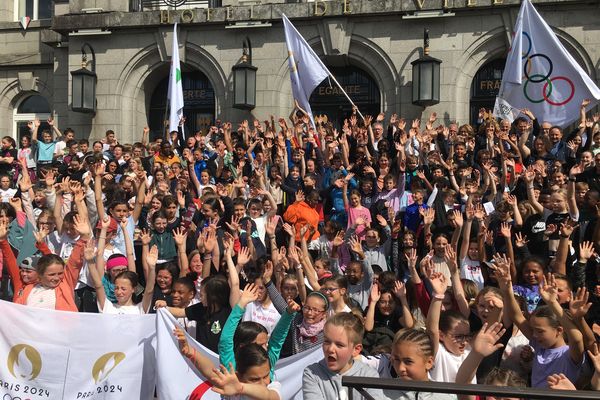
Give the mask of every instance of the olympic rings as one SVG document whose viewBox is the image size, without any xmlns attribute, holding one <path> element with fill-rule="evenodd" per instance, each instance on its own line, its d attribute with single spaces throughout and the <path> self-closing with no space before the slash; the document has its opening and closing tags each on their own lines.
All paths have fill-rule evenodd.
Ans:
<svg viewBox="0 0 600 400">
<path fill-rule="evenodd" d="M 573 82 L 568 78 L 563 76 L 559 76 L 553 78 L 546 82 L 544 86 L 543 91 L 544 100 L 550 104 L 554 106 L 561 106 L 569 102 L 574 96 L 575 92 L 575 88 Z M 549 99 L 552 92 L 552 82 L 557 80 L 564 80 L 570 85 L 571 89 L 571 93 L 568 98 L 561 102 L 555 102 Z M 546 90 L 549 84 L 550 86 L 550 92 L 546 95 Z"/>
<path fill-rule="evenodd" d="M 546 100 L 547 102 L 547 98 L 551 95 L 552 91 L 552 83 L 550 79 L 546 78 L 546 83 L 544 87 L 544 91 L 542 99 L 538 100 L 534 100 L 530 98 L 527 92 L 527 86 L 529 82 L 533 82 L 532 80 L 528 79 L 525 83 L 523 89 L 524 95 L 526 99 L 532 103 L 541 103 Z M 545 91 L 549 84 L 550 88 L 549 92 L 546 97 Z M 539 74 L 535 74 L 531 76 L 534 77 L 542 77 L 544 76 Z"/>
<path fill-rule="evenodd" d="M 530 35 L 527 32 L 523 31 L 522 34 L 524 36 L 528 39 L 528 44 L 529 44 L 527 52 L 523 55 L 522 54 L 522 59 L 524 59 L 528 56 L 531 51 L 532 47 L 532 43 Z"/>
<path fill-rule="evenodd" d="M 538 53 L 539 54 L 534 54 L 528 57 L 526 62 L 524 66 L 524 73 L 527 79 L 534 83 L 539 83 L 549 78 L 552 73 L 553 69 L 553 64 L 549 57 L 544 54 Z M 532 67 L 532 59 L 535 57 L 541 57 L 547 60 L 549 64 L 549 69 L 546 75 L 542 75 L 542 78 L 537 80 L 531 79 L 533 78 L 528 75 Z"/>
<path fill-rule="evenodd" d="M 573 99 L 575 92 L 575 85 L 569 78 L 562 76 L 551 77 L 553 70 L 553 62 L 547 55 L 540 53 L 530 55 L 533 46 L 531 38 L 528 32 L 523 31 L 522 36 L 528 39 L 528 47 L 527 52 L 522 55 L 522 59 L 526 60 L 523 67 L 523 72 L 526 80 L 523 86 L 523 93 L 525 98 L 531 103 L 538 104 L 546 101 L 549 105 L 556 106 L 561 106 L 567 104 Z M 564 100 L 560 101 L 551 100 L 550 97 L 554 91 L 556 93 L 554 82 L 559 80 L 564 81 L 570 86 L 571 92 Z M 545 59 L 548 63 L 548 70 L 545 74 L 539 73 L 531 74 L 533 66 L 533 59 L 536 57 L 540 57 Z M 541 83 L 545 81 L 542 90 L 542 99 L 532 99 L 529 95 L 527 91 L 529 83 Z"/>
</svg>

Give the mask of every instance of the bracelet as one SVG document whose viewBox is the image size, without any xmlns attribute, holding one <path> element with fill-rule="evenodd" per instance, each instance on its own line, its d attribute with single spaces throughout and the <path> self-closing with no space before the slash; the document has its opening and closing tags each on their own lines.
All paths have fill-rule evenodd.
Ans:
<svg viewBox="0 0 600 400">
<path fill-rule="evenodd" d="M 301 264 L 298 264 L 296 267 L 297 270 L 302 270 L 303 268 Z"/>
<path fill-rule="evenodd" d="M 570 182 L 576 182 L 576 178 L 574 177 L 569 177 L 568 180 Z"/>
<path fill-rule="evenodd" d="M 97 238 L 102 239 L 106 239 L 106 236 L 100 236 Z"/>
<path fill-rule="evenodd" d="M 208 255 L 210 256 L 203 256 L 203 260 L 212 260 L 212 255 Z"/>
<path fill-rule="evenodd" d="M 566 238 L 566 239 L 570 238 L 570 235 L 566 235 L 560 234 L 559 236 L 562 238 Z"/>
<path fill-rule="evenodd" d="M 445 295 L 441 294 L 434 294 L 433 297 L 433 299 L 443 300 L 445 297 Z"/>
</svg>

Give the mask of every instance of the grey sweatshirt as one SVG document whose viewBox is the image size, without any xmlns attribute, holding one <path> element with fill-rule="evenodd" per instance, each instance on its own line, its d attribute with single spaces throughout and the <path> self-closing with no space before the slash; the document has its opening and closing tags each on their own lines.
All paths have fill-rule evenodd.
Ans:
<svg viewBox="0 0 600 400">
<path fill-rule="evenodd" d="M 355 361 L 351 368 L 343 375 L 330 372 L 327 367 L 324 359 L 305 368 L 303 376 L 303 396 L 304 400 L 348 400 L 348 388 L 342 387 L 342 376 L 350 376 L 379 377 L 378 373 L 371 367 L 359 361 Z M 366 389 L 369 394 L 375 399 L 383 399 L 383 394 L 381 390 L 377 389 Z M 353 399 L 360 400 L 365 398 L 356 391 L 353 391 Z"/>
</svg>

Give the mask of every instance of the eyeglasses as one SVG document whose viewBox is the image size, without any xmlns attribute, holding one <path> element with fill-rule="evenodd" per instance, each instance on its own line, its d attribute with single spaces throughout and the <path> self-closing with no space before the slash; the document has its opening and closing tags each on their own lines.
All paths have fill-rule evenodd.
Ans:
<svg viewBox="0 0 600 400">
<path fill-rule="evenodd" d="M 303 306 L 302 309 L 304 311 L 308 313 L 320 313 L 325 312 L 325 310 L 321 310 L 311 307 L 307 306 Z"/>
<path fill-rule="evenodd" d="M 462 335 L 447 334 L 450 336 L 454 339 L 455 342 L 460 343 L 470 341 L 473 336 L 472 334 Z"/>
<path fill-rule="evenodd" d="M 319 290 L 326 293 L 330 293 L 334 292 L 340 288 L 327 288 L 323 287 Z"/>
</svg>

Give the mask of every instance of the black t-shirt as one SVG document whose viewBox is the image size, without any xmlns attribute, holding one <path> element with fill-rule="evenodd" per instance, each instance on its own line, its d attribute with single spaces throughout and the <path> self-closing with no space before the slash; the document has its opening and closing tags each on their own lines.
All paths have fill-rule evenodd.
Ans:
<svg viewBox="0 0 600 400">
<path fill-rule="evenodd" d="M 218 345 L 222 330 L 231 312 L 231 307 L 225 307 L 213 314 L 209 314 L 207 308 L 200 303 L 185 308 L 186 317 L 190 320 L 197 321 L 196 328 L 196 340 L 217 354 L 218 352 Z"/>
<path fill-rule="evenodd" d="M 521 230 L 522 234 L 527 236 L 528 242 L 527 246 L 530 252 L 531 253 L 540 256 L 548 254 L 548 243 L 544 239 L 544 233 L 546 229 L 546 224 L 543 215 L 539 214 L 534 214 L 526 219 Z"/>
<path fill-rule="evenodd" d="M 560 236 L 559 235 L 561 223 L 564 223 L 569 217 L 569 213 L 567 212 L 565 213 L 553 213 L 548 216 L 546 220 L 546 226 L 552 224 L 556 226 L 556 231 L 548 238 L 554 240 L 559 240 Z"/>
<path fill-rule="evenodd" d="M 158 285 L 155 285 L 152 301 L 150 305 L 150 309 L 149 312 L 150 314 L 154 314 L 156 313 L 156 309 L 154 308 L 156 301 L 161 300 L 165 301 L 167 304 L 167 306 L 173 306 L 171 294 L 168 295 L 164 294 Z"/>
<path fill-rule="evenodd" d="M 15 149 L 9 149 L 5 150 L 1 150 L 0 153 L 0 157 L 13 157 L 14 161 L 13 162 L 17 160 L 17 150 Z M 5 174 L 13 170 L 13 164 L 4 163 L 0 163 L 0 173 L 4 173 Z"/>
</svg>

